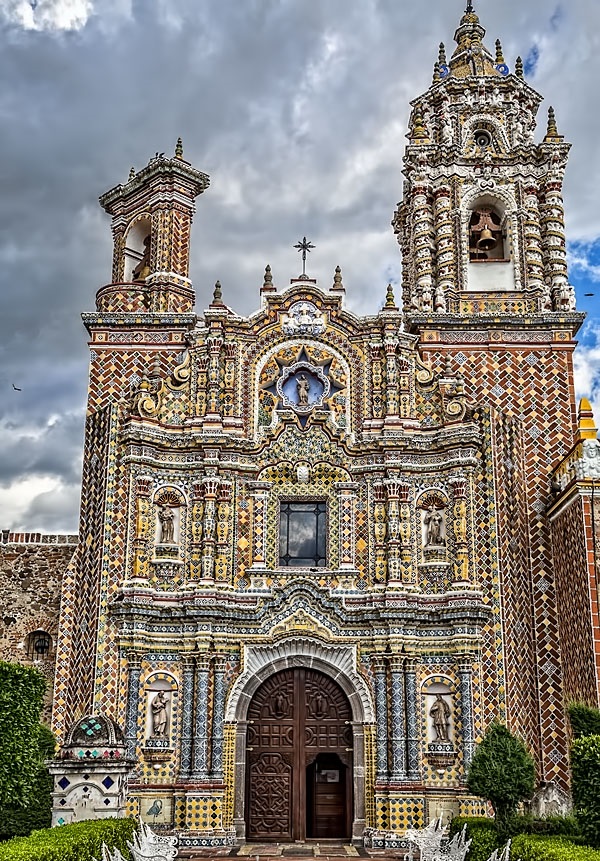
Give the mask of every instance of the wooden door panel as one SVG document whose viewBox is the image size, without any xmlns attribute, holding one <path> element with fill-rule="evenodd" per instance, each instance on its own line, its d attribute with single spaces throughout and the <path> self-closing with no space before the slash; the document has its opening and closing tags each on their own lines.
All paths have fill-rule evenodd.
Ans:
<svg viewBox="0 0 600 861">
<path fill-rule="evenodd" d="M 352 727 L 349 702 L 340 687 L 330 678 L 316 671 L 297 667 L 276 673 L 264 682 L 257 691 L 248 710 L 247 746 L 248 754 L 247 821 L 249 839 L 302 840 L 307 836 L 307 818 L 310 836 L 342 838 L 348 836 L 350 809 L 345 776 L 339 785 L 319 784 L 316 780 L 315 758 L 321 754 L 334 754 L 340 757 L 341 774 L 346 775 L 347 769 L 341 764 L 351 762 Z"/>
</svg>

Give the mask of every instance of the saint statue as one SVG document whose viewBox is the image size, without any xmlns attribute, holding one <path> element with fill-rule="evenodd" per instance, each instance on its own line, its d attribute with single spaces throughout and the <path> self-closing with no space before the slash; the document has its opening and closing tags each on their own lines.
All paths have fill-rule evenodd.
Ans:
<svg viewBox="0 0 600 861">
<path fill-rule="evenodd" d="M 433 726 L 436 733 L 436 741 L 443 741 L 445 742 L 449 740 L 448 729 L 450 713 L 450 707 L 447 702 L 443 699 L 442 694 L 438 693 L 434 702 L 429 712 L 430 717 L 433 719 Z"/>
<path fill-rule="evenodd" d="M 168 699 L 165 698 L 165 693 L 161 689 L 151 703 L 152 721 L 152 736 L 155 738 L 165 738 L 167 735 L 168 711 Z"/>
<path fill-rule="evenodd" d="M 144 240 L 144 250 L 143 255 L 139 262 L 134 269 L 132 273 L 132 277 L 134 281 L 143 281 L 151 274 L 150 261 L 151 236 L 147 235 Z"/>
<path fill-rule="evenodd" d="M 172 508 L 164 503 L 159 510 L 158 514 L 160 525 L 160 544 L 171 544 L 175 543 L 174 536 L 174 513 Z"/>
<path fill-rule="evenodd" d="M 310 385 L 307 377 L 303 372 L 297 376 L 296 381 L 298 400 L 298 405 L 303 406 L 307 406 L 309 402 L 309 391 Z"/>
<path fill-rule="evenodd" d="M 445 546 L 445 541 L 443 534 L 443 514 L 439 509 L 433 508 L 427 511 L 424 520 L 426 531 L 426 535 L 425 546 Z"/>
</svg>

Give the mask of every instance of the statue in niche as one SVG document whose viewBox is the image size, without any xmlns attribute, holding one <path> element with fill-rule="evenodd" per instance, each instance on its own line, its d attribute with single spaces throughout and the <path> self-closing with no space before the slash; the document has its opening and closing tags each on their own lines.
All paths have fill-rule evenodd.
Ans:
<svg viewBox="0 0 600 861">
<path fill-rule="evenodd" d="M 151 236 L 147 235 L 144 240 L 144 249 L 142 258 L 133 270 L 132 277 L 134 281 L 143 281 L 151 274 L 150 261 Z"/>
<path fill-rule="evenodd" d="M 434 728 L 436 735 L 435 741 L 447 742 L 449 739 L 449 735 L 448 731 L 450 714 L 450 707 L 441 694 L 437 693 L 435 702 L 434 702 L 429 711 L 429 715 L 432 719 Z"/>
<path fill-rule="evenodd" d="M 306 374 L 302 373 L 296 377 L 296 383 L 298 398 L 298 404 L 301 406 L 307 406 L 309 402 L 309 391 L 310 385 Z"/>
<path fill-rule="evenodd" d="M 425 546 L 445 546 L 445 539 L 443 533 L 443 524 L 444 520 L 442 511 L 434 507 L 426 511 L 424 519 L 425 529 Z"/>
<path fill-rule="evenodd" d="M 165 692 L 161 690 L 157 694 L 152 701 L 151 705 L 152 721 L 152 738 L 167 738 L 168 713 L 168 705 L 169 701 L 165 696 Z"/>
<path fill-rule="evenodd" d="M 164 544 L 171 544 L 175 543 L 174 534 L 174 522 L 175 518 L 173 509 L 169 506 L 163 503 L 158 512 L 158 516 L 160 524 L 160 539 L 159 543 Z"/>
</svg>

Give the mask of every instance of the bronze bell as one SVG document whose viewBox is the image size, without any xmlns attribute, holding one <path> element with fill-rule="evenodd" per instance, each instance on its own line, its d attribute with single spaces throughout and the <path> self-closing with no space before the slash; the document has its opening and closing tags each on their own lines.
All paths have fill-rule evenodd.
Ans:
<svg viewBox="0 0 600 861">
<path fill-rule="evenodd" d="M 488 227 L 484 227 L 481 233 L 480 237 L 477 243 L 477 248 L 483 251 L 487 251 L 491 250 L 496 247 L 497 243 L 497 239 L 493 235 L 491 231 Z"/>
</svg>

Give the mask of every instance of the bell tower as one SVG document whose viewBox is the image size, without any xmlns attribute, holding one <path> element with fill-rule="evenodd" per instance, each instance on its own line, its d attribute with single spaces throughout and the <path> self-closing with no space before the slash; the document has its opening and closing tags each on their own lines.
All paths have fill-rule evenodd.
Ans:
<svg viewBox="0 0 600 861">
<path fill-rule="evenodd" d="M 403 299 L 405 311 L 470 314 L 493 308 L 501 312 L 563 312 L 575 309 L 575 296 L 567 277 L 562 181 L 570 146 L 558 132 L 553 108 L 549 108 L 547 130 L 540 144 L 534 140 L 541 97 L 524 79 L 523 62 L 518 58 L 512 73 L 507 66 L 499 39 L 493 56 L 484 43 L 485 31 L 470 3 L 455 34 L 456 48 L 448 61 L 443 43 L 440 47 L 432 84 L 427 92 L 413 101 L 404 166 L 404 196 L 392 221 L 403 253 Z"/>
<path fill-rule="evenodd" d="M 158 152 L 138 174 L 132 168 L 127 183 L 118 185 L 101 196 L 100 204 L 111 217 L 114 242 L 112 273 L 112 283 L 100 291 L 97 298 L 97 311 L 137 311 L 190 313 L 194 308 L 194 293 L 189 275 L 190 232 L 196 197 L 209 187 L 209 177 L 184 160 L 182 141 L 178 139 L 174 157 L 168 158 Z"/>
</svg>

